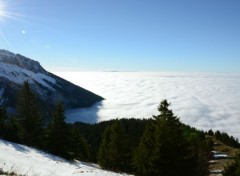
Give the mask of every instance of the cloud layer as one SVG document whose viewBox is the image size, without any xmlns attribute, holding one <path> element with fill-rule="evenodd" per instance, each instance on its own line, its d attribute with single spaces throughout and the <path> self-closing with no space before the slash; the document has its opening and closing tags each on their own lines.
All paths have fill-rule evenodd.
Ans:
<svg viewBox="0 0 240 176">
<path fill-rule="evenodd" d="M 180 117 L 181 121 L 185 123 L 201 129 L 207 130 L 209 129 L 225 131 L 234 136 L 240 138 L 240 74 L 186 73 L 163 73 L 157 72 L 153 73 L 147 72 L 60 72 L 54 73 L 76 84 L 102 96 L 107 99 L 91 108 L 70 110 L 67 113 L 69 122 L 78 121 L 90 122 L 91 123 L 117 118 L 148 118 L 154 115 L 158 114 L 157 107 L 162 99 L 168 99 L 171 103 L 171 107 L 176 115 Z"/>
</svg>

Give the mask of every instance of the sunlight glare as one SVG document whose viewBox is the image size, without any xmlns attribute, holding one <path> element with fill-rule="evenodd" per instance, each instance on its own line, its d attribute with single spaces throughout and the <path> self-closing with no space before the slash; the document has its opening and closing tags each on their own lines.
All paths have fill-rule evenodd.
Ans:
<svg viewBox="0 0 240 176">
<path fill-rule="evenodd" d="M 3 1 L 0 1 L 0 20 L 2 20 L 2 19 L 5 15 L 5 10 L 4 12 L 5 7 L 4 9 L 4 5 Z"/>
<path fill-rule="evenodd" d="M 14 20 L 18 20 L 16 21 L 20 20 L 21 16 L 22 17 L 24 16 L 22 15 L 12 11 L 11 9 L 10 11 L 11 6 L 12 8 L 14 4 L 11 3 L 6 1 L 0 0 L 0 22 L 4 21 L 8 19 Z"/>
<path fill-rule="evenodd" d="M 4 32 L 3 28 L 4 28 L 3 24 L 6 25 L 9 23 L 12 23 L 12 20 L 19 21 L 24 16 L 15 12 L 13 12 L 12 8 L 10 8 L 17 4 L 15 4 L 10 1 L 2 0 L 0 0 L 0 41 L 5 45 L 9 47 L 10 45 L 10 44 L 5 33 Z"/>
<path fill-rule="evenodd" d="M 7 10 L 8 10 L 7 6 L 8 8 L 6 1 L 0 0 L 0 24 L 4 23 L 7 18 L 11 18 L 11 14 L 10 16 L 8 12 Z M 10 45 L 7 39 L 7 38 L 4 33 L 2 28 L 2 24 L 0 27 L 0 39 L 3 44 L 9 47 L 10 47 Z"/>
</svg>

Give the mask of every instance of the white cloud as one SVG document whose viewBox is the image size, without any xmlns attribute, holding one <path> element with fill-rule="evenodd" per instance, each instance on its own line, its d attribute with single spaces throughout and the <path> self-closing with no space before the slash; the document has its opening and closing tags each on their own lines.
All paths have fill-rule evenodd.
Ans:
<svg viewBox="0 0 240 176">
<path fill-rule="evenodd" d="M 21 31 L 22 34 L 26 34 L 26 31 L 24 30 Z"/>
<path fill-rule="evenodd" d="M 77 120 L 88 122 L 92 122 L 125 117 L 146 118 L 150 117 L 154 114 L 158 114 L 157 107 L 162 99 L 166 99 L 171 102 L 174 113 L 179 116 L 182 122 L 205 130 L 211 129 L 224 131 L 239 138 L 240 138 L 240 74 L 234 74 L 187 73 L 150 73 L 132 72 L 133 73 L 116 72 L 57 72 L 58 75 L 76 84 L 104 97 L 106 100 L 92 108 L 77 110 L 73 110 L 68 113 L 68 118 L 70 122 Z"/>
</svg>

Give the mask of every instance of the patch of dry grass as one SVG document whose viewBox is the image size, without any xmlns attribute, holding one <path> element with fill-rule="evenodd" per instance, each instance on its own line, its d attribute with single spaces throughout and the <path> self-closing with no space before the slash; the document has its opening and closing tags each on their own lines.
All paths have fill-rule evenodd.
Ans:
<svg viewBox="0 0 240 176">
<path fill-rule="evenodd" d="M 229 156 L 228 158 L 220 159 L 213 159 L 210 163 L 209 170 L 222 170 L 222 171 L 228 167 L 228 166 L 233 164 L 234 163 L 234 159 L 239 151 L 240 150 L 232 147 L 230 147 L 219 141 L 214 137 L 212 137 L 214 144 L 219 144 L 213 146 L 213 151 L 217 151 L 228 155 Z M 215 174 L 211 174 L 211 176 L 212 176 Z M 220 174 L 219 174 L 217 175 L 222 175 Z"/>
</svg>

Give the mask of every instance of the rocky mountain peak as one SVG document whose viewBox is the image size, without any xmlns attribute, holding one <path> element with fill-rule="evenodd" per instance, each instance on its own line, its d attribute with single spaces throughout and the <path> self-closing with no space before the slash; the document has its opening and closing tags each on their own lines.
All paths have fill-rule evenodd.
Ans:
<svg viewBox="0 0 240 176">
<path fill-rule="evenodd" d="M 49 112 L 52 110 L 55 105 L 59 102 L 63 102 L 65 107 L 69 109 L 74 108 L 87 107 L 91 106 L 97 102 L 103 100 L 103 98 L 89 91 L 71 83 L 47 71 L 37 62 L 19 54 L 15 54 L 11 52 L 4 50 L 0 50 L 0 106 L 4 106 L 9 108 L 13 110 L 16 104 L 17 95 L 22 86 L 25 81 L 29 82 L 31 88 L 37 96 L 42 103 L 43 107 Z"/>
<path fill-rule="evenodd" d="M 46 72 L 42 67 L 39 62 L 32 60 L 19 54 L 15 54 L 6 50 L 4 50 L 0 49 L 0 62 L 7 64 L 15 65 L 21 68 L 31 71 L 35 73 L 42 73 Z"/>
</svg>

